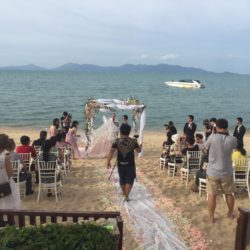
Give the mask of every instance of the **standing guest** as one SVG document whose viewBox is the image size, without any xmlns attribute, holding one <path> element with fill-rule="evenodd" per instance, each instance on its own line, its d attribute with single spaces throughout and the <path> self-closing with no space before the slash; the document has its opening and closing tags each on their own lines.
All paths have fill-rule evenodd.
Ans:
<svg viewBox="0 0 250 250">
<path fill-rule="evenodd" d="M 122 117 L 123 121 L 122 123 L 124 124 L 128 124 L 128 116 L 127 115 L 123 115 Z"/>
<path fill-rule="evenodd" d="M 236 125 L 233 135 L 234 136 L 239 140 L 237 141 L 241 141 L 244 146 L 243 139 L 244 135 L 246 131 L 246 130 L 243 124 L 241 123 L 243 123 L 243 119 L 240 117 L 239 116 L 236 120 Z"/>
<path fill-rule="evenodd" d="M 67 133 L 69 129 L 71 124 L 71 120 L 72 118 L 71 114 L 67 114 L 69 113 L 65 111 L 64 110 L 63 115 L 61 118 L 61 123 L 62 131 L 65 133 Z"/>
<path fill-rule="evenodd" d="M 173 121 L 169 121 L 168 125 L 170 129 L 171 130 L 173 135 L 176 134 L 177 134 L 177 130 L 175 126 L 174 125 Z M 165 125 L 166 125 L 166 124 L 165 123 Z"/>
<path fill-rule="evenodd" d="M 212 127 L 210 125 L 210 121 L 207 119 L 206 118 L 203 122 L 205 136 L 205 140 L 209 139 L 208 138 L 212 133 Z"/>
<path fill-rule="evenodd" d="M 217 119 L 214 117 L 213 116 L 210 120 L 210 127 L 212 131 L 212 133 L 216 133 L 217 132 L 216 127 L 216 123 Z"/>
<path fill-rule="evenodd" d="M 187 120 L 187 122 L 184 127 L 183 132 L 186 137 L 188 136 L 191 137 L 195 138 L 194 137 L 194 136 L 196 129 L 197 126 L 196 125 L 193 121 L 194 121 L 194 116 L 192 115 L 188 115 Z"/>
<path fill-rule="evenodd" d="M 80 159 L 81 157 L 80 152 L 78 148 L 76 135 L 78 124 L 79 126 L 79 122 L 77 121 L 73 121 L 73 122 L 67 134 L 66 135 L 66 142 L 70 144 L 72 146 L 73 154 L 73 158 L 76 159 Z"/>
<path fill-rule="evenodd" d="M 28 170 L 26 166 L 25 166 L 21 157 L 18 153 L 14 152 L 16 147 L 15 143 L 13 139 L 9 139 L 8 152 L 9 150 L 10 156 L 11 161 L 17 161 L 19 160 L 23 167 L 20 173 L 19 180 L 22 181 L 26 181 L 26 195 L 29 195 L 34 193 L 34 191 L 32 189 L 32 176 L 30 172 Z"/>
<path fill-rule="evenodd" d="M 118 151 L 117 158 L 117 162 L 119 176 L 120 180 L 120 184 L 124 197 L 125 201 L 129 201 L 129 195 L 136 177 L 136 171 L 134 155 L 134 150 L 136 150 L 139 154 L 141 151 L 142 145 L 139 146 L 136 140 L 129 137 L 129 136 L 131 129 L 130 125 L 126 124 L 122 124 L 120 128 L 120 138 L 117 138 L 112 147 L 107 160 L 107 168 L 111 168 L 111 164 L 110 162 L 112 158 L 115 151 L 116 150 Z"/>
<path fill-rule="evenodd" d="M 47 132 L 45 131 L 41 131 L 40 134 L 40 138 L 34 141 L 32 145 L 33 147 L 37 146 L 38 147 L 43 147 L 45 144 L 45 142 L 47 138 Z"/>
<path fill-rule="evenodd" d="M 7 194 L 3 197 L 0 197 L 0 209 L 19 209 L 21 201 L 20 200 L 20 196 L 16 187 L 16 185 L 12 178 L 13 172 L 9 153 L 5 153 L 8 148 L 9 144 L 9 140 L 8 136 L 4 134 L 0 134 L 0 185 L 2 185 L 8 183 L 10 184 L 11 192 L 10 194 L 5 193 Z"/>
<path fill-rule="evenodd" d="M 50 137 L 55 136 L 56 136 L 57 132 L 58 132 L 59 124 L 59 120 L 60 119 L 56 118 L 54 120 L 53 118 L 53 123 L 50 127 L 49 132 Z"/>
<path fill-rule="evenodd" d="M 232 159 L 231 158 L 233 150 L 237 148 L 237 139 L 234 137 L 229 135 L 227 131 L 228 127 L 228 121 L 225 119 L 218 119 L 216 123 L 217 134 L 212 134 L 204 144 L 205 149 L 209 151 L 209 157 L 207 173 L 207 182 L 208 202 L 209 222 L 214 224 L 214 214 L 216 206 L 216 198 L 221 189 L 225 195 L 228 208 L 228 218 L 233 218 L 234 202 L 234 198 L 233 194 L 234 190 L 233 173 Z"/>
</svg>

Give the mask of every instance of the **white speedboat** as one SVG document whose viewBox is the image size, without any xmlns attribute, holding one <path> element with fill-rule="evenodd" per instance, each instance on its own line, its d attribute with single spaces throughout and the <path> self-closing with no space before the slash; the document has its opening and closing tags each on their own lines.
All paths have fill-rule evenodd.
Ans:
<svg viewBox="0 0 250 250">
<path fill-rule="evenodd" d="M 205 86 L 198 80 L 181 80 L 177 81 L 166 81 L 165 84 L 170 87 L 186 88 L 190 89 L 191 88 L 205 88 Z"/>
</svg>

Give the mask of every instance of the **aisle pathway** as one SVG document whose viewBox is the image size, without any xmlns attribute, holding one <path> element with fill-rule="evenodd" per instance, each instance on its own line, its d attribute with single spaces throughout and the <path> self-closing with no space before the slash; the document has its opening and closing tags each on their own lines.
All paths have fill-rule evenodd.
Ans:
<svg viewBox="0 0 250 250">
<path fill-rule="evenodd" d="M 123 216 L 127 217 L 128 223 L 132 225 L 133 229 L 133 234 L 135 238 L 140 244 L 144 249 L 151 250 L 164 250 L 166 249 L 171 250 L 175 250 L 188 249 L 185 245 L 172 230 L 171 228 L 173 225 L 171 221 L 167 219 L 165 215 L 160 211 L 156 208 L 154 200 L 152 196 L 148 191 L 146 187 L 141 183 L 135 182 L 134 186 L 131 193 L 129 202 L 125 202 L 122 195 L 119 184 L 119 179 L 117 171 L 115 171 L 112 181 L 113 181 L 119 196 L 119 201 Z"/>
</svg>

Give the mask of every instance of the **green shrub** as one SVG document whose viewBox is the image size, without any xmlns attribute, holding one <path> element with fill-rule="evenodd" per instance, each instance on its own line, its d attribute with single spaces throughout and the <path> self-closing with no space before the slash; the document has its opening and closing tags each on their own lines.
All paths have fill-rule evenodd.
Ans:
<svg viewBox="0 0 250 250">
<path fill-rule="evenodd" d="M 117 249 L 116 241 L 116 237 L 105 227 L 92 224 L 75 224 L 67 225 L 53 224 L 48 225 L 31 227 L 16 229 L 13 225 L 0 230 L 0 250 L 16 249 L 17 250 L 110 250 Z"/>
</svg>

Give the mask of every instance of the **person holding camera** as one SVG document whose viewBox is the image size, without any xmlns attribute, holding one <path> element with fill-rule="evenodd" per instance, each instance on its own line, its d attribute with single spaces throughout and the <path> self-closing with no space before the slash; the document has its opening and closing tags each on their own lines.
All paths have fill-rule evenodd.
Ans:
<svg viewBox="0 0 250 250">
<path fill-rule="evenodd" d="M 122 124 L 120 128 L 120 138 L 117 138 L 113 144 L 108 157 L 107 160 L 107 168 L 109 169 L 111 166 L 111 160 L 115 151 L 117 150 L 117 163 L 119 176 L 119 180 L 120 184 L 124 197 L 124 201 L 129 201 L 129 195 L 133 186 L 134 180 L 136 177 L 136 170 L 134 152 L 135 151 L 139 153 L 141 152 L 142 144 L 138 145 L 136 138 L 130 138 L 129 135 L 131 130 L 131 126 L 127 124 Z"/>
</svg>

